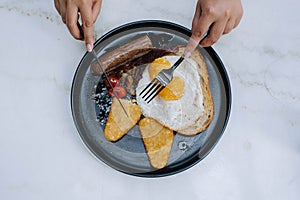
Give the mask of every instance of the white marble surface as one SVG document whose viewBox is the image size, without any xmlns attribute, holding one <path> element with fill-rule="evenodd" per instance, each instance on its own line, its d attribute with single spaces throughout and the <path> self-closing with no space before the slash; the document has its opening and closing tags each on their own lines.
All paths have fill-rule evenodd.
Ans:
<svg viewBox="0 0 300 200">
<path fill-rule="evenodd" d="M 239 28 L 222 38 L 214 47 L 225 63 L 230 77 L 233 95 L 232 111 L 228 126 L 221 140 L 211 154 L 200 163 L 185 172 L 169 177 L 157 179 L 146 179 L 128 176 L 113 170 L 90 155 L 79 138 L 71 117 L 70 102 L 70 90 L 73 76 L 76 68 L 85 51 L 83 43 L 73 40 L 54 9 L 52 0 L 0 0 L 0 20 L 1 24 L 0 41 L 0 126 L 0 199 L 6 200 L 19 199 L 137 199 L 269 199 L 278 200 L 285 199 L 294 200 L 300 199 L 300 50 L 299 1 L 294 0 L 280 1 L 264 0 L 244 1 L 245 14 Z M 195 0 L 138 1 L 130 0 L 104 0 L 101 14 L 95 26 L 97 38 L 111 29 L 127 22 L 144 19 L 157 19 L 168 20 L 189 27 L 194 13 Z"/>
</svg>

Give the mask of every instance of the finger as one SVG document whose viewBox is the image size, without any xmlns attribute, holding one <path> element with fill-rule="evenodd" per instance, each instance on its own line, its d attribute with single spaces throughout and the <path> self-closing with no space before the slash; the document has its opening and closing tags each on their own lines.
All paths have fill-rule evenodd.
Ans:
<svg viewBox="0 0 300 200">
<path fill-rule="evenodd" d="M 192 23 L 192 30 L 196 30 L 194 29 L 198 26 L 200 17 L 201 16 L 201 12 L 200 5 L 199 1 L 198 1 L 194 15 Z"/>
<path fill-rule="evenodd" d="M 66 24 L 72 36 L 76 39 L 81 39 L 80 33 L 79 29 L 77 25 L 78 19 L 78 9 L 76 5 L 74 4 L 68 4 L 67 7 L 66 20 Z"/>
<path fill-rule="evenodd" d="M 59 14 L 60 14 L 60 6 L 58 0 L 54 0 L 54 4 L 56 9 Z"/>
<path fill-rule="evenodd" d="M 65 1 L 64 3 L 60 3 L 59 9 L 60 7 L 60 13 L 63 23 L 67 24 L 66 23 L 66 13 L 67 5 Z"/>
<path fill-rule="evenodd" d="M 92 8 L 93 23 L 95 23 L 100 12 L 102 3 L 102 0 L 99 1 L 99 0 L 95 2 Z"/>
<path fill-rule="evenodd" d="M 227 21 L 223 34 L 228 34 L 230 31 L 231 33 L 231 31 L 234 27 L 234 20 L 232 20 L 231 18 Z"/>
<path fill-rule="evenodd" d="M 212 45 L 220 38 L 224 31 L 226 23 L 222 20 L 223 21 L 218 21 L 213 24 L 210 29 L 209 34 L 201 43 L 200 45 L 204 47 L 207 47 Z"/>
<path fill-rule="evenodd" d="M 94 39 L 94 33 L 93 22 L 92 9 L 92 5 L 90 5 L 84 4 L 80 9 L 82 21 L 82 25 L 84 33 L 84 39 L 86 44 L 86 48 L 88 52 L 92 51 L 93 47 Z"/>
<path fill-rule="evenodd" d="M 235 18 L 235 22 L 233 28 L 236 28 L 237 26 L 240 22 L 242 18 L 244 10 L 243 9 L 242 5 L 240 3 L 240 8 L 238 13 L 237 11 Z"/>
<path fill-rule="evenodd" d="M 193 21 L 192 30 L 192 37 L 196 40 L 200 41 L 200 40 L 208 31 L 210 27 L 213 23 L 214 22 L 216 17 L 211 13 L 203 10 L 199 9 L 199 11 L 196 10 L 196 13 Z"/>
<path fill-rule="evenodd" d="M 238 17 L 235 21 L 234 26 L 233 24 L 233 28 L 236 28 L 240 22 L 241 21 L 241 17 Z"/>
</svg>

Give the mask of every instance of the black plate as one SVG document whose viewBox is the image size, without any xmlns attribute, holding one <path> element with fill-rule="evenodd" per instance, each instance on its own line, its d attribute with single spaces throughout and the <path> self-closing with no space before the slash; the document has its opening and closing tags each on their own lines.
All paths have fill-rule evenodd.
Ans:
<svg viewBox="0 0 300 200">
<path fill-rule="evenodd" d="M 180 172 L 194 165 L 206 157 L 216 144 L 224 132 L 230 114 L 231 100 L 231 92 L 229 80 L 224 65 L 212 47 L 206 48 L 199 48 L 207 64 L 210 81 L 210 86 L 214 102 L 214 117 L 210 125 L 206 130 L 195 136 L 190 137 L 179 134 L 175 134 L 172 148 L 167 166 L 163 169 L 157 170 L 151 167 L 142 141 L 139 135 L 138 129 L 135 127 L 119 141 L 114 143 L 107 141 L 103 134 L 103 128 L 96 119 L 98 114 L 97 108 L 93 99 L 100 77 L 92 74 L 90 70 L 90 65 L 93 59 L 92 55 L 88 53 L 84 55 L 76 71 L 72 85 L 71 102 L 73 118 L 81 139 L 90 151 L 100 160 L 117 170 L 127 174 L 145 177 L 158 177 L 170 175 Z M 95 50 L 98 52 L 104 52 L 121 44 L 141 34 L 148 34 L 150 38 L 155 37 L 156 45 L 162 45 L 166 44 L 172 46 L 186 43 L 191 33 L 189 29 L 173 23 L 162 21 L 138 21 L 121 26 L 109 32 L 95 42 Z"/>
</svg>

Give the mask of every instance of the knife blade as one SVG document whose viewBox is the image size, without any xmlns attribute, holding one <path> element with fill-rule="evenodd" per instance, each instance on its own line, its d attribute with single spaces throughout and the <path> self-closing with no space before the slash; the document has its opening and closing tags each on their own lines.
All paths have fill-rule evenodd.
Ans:
<svg viewBox="0 0 300 200">
<path fill-rule="evenodd" d="M 109 84 L 110 88 L 112 88 L 113 94 L 117 99 L 121 106 L 127 117 L 129 118 L 129 116 L 118 96 L 115 91 L 114 88 L 109 80 L 109 79 L 106 72 L 98 58 L 96 53 L 94 49 L 91 52 L 93 55 L 100 68 L 103 73 L 105 78 Z"/>
<path fill-rule="evenodd" d="M 114 88 L 109 80 L 109 79 L 106 72 L 105 71 L 105 70 L 101 64 L 101 63 L 98 58 L 97 55 L 97 54 L 93 48 L 92 51 L 93 52 L 89 52 L 93 54 L 93 56 L 98 64 L 104 75 L 106 79 L 109 84 L 110 88 L 112 88 L 113 94 L 117 99 L 121 106 L 127 117 L 129 118 L 129 116 L 123 105 L 120 100 L 118 96 L 114 90 Z M 84 38 L 84 32 L 82 27 L 79 22 L 78 20 L 77 22 L 77 26 L 80 32 L 80 36 L 83 41 Z"/>
</svg>

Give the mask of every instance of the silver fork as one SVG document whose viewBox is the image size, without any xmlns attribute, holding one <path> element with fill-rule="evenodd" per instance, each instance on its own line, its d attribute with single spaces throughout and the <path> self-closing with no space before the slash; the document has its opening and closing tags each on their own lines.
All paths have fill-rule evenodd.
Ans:
<svg viewBox="0 0 300 200">
<path fill-rule="evenodd" d="M 195 39 L 191 37 L 187 45 L 183 54 L 174 64 L 171 68 L 161 70 L 157 76 L 142 90 L 139 95 L 143 97 L 141 98 L 148 103 L 152 100 L 170 83 L 173 78 L 173 73 L 176 68 L 181 64 L 184 59 L 190 57 L 191 54 L 201 42 L 208 35 L 210 30 L 209 30 L 199 39 Z"/>
<path fill-rule="evenodd" d="M 141 98 L 148 103 L 152 101 L 171 81 L 173 78 L 173 73 L 176 68 L 181 64 L 184 59 L 184 56 L 181 56 L 173 65 L 171 68 L 161 70 L 157 76 L 141 91 L 139 95 L 143 97 Z"/>
</svg>

